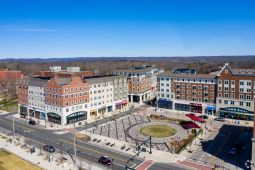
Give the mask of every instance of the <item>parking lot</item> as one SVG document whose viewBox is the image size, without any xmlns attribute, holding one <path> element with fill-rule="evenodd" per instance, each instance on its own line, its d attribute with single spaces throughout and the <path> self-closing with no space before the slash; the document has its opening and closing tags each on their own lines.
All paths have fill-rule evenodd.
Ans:
<svg viewBox="0 0 255 170">
<path fill-rule="evenodd" d="M 245 166 L 245 162 L 251 158 L 251 135 L 250 131 L 252 130 L 247 127 L 244 127 L 236 125 L 224 124 L 220 122 L 213 121 L 214 130 L 208 138 L 201 142 L 201 146 L 193 152 L 190 158 L 196 161 L 202 162 L 207 164 L 213 167 L 216 165 L 220 166 L 221 168 L 230 169 L 247 169 Z"/>
</svg>

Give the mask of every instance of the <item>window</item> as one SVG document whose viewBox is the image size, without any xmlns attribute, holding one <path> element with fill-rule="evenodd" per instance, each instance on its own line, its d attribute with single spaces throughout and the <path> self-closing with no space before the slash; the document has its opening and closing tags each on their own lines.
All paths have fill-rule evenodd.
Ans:
<svg viewBox="0 0 255 170">
<path fill-rule="evenodd" d="M 249 100 L 251 100 L 251 95 L 246 95 L 246 99 Z"/>
<path fill-rule="evenodd" d="M 248 93 L 251 93 L 251 89 L 246 89 L 247 94 Z"/>
<path fill-rule="evenodd" d="M 250 107 L 251 105 L 250 101 L 249 103 L 248 101 L 246 104 L 247 107 Z"/>
<path fill-rule="evenodd" d="M 243 100 L 244 99 L 244 95 L 242 94 L 240 94 L 239 97 L 240 100 Z"/>
<path fill-rule="evenodd" d="M 234 105 L 234 101 L 231 101 L 230 104 L 233 105 Z"/>
<path fill-rule="evenodd" d="M 229 97 L 229 94 L 228 93 L 224 93 L 224 97 L 227 98 Z"/>
<path fill-rule="evenodd" d="M 218 93 L 218 97 L 222 97 L 222 93 Z"/>
<path fill-rule="evenodd" d="M 66 112 L 69 112 L 69 108 L 66 108 Z"/>
<path fill-rule="evenodd" d="M 227 85 L 229 84 L 229 81 L 228 80 L 224 80 L 224 84 Z"/>
<path fill-rule="evenodd" d="M 239 85 L 244 85 L 244 82 L 242 81 L 238 82 L 241 84 Z"/>
<path fill-rule="evenodd" d="M 218 80 L 218 84 L 221 85 L 222 85 L 222 80 Z"/>
<path fill-rule="evenodd" d="M 231 88 L 231 92 L 235 92 L 235 88 Z"/>
<path fill-rule="evenodd" d="M 248 85 L 246 86 L 251 86 L 251 82 L 250 81 L 246 83 Z"/>
<path fill-rule="evenodd" d="M 240 106 L 243 106 L 243 102 L 240 102 Z"/>
<path fill-rule="evenodd" d="M 239 92 L 244 92 L 244 88 L 239 88 Z"/>
<path fill-rule="evenodd" d="M 218 91 L 222 91 L 222 87 L 218 87 Z"/>
<path fill-rule="evenodd" d="M 220 103 L 221 105 L 222 101 L 221 98 L 220 100 L 219 98 L 218 103 Z"/>
<path fill-rule="evenodd" d="M 231 85 L 235 85 L 235 80 L 231 80 Z"/>
<path fill-rule="evenodd" d="M 228 100 L 224 100 L 224 104 L 228 104 Z"/>
<path fill-rule="evenodd" d="M 224 87 L 224 91 L 228 92 L 227 91 L 230 89 L 228 87 Z"/>
</svg>

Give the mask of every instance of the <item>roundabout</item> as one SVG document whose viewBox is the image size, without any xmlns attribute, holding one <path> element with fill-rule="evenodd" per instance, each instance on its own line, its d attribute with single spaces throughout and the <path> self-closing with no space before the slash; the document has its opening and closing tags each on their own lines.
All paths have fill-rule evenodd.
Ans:
<svg viewBox="0 0 255 170">
<path fill-rule="evenodd" d="M 144 135 L 150 137 L 148 136 L 154 137 L 161 138 L 173 136 L 176 132 L 177 131 L 173 128 L 169 126 L 163 125 L 148 125 L 150 126 L 146 126 L 140 129 L 140 132 Z"/>
<path fill-rule="evenodd" d="M 175 123 L 171 122 L 159 121 L 150 121 L 152 122 L 147 122 L 135 124 L 126 130 L 126 132 L 125 132 L 127 136 L 136 141 L 142 142 L 146 140 L 151 136 L 152 143 L 157 144 L 161 144 L 169 141 L 174 138 L 182 138 L 184 134 L 186 134 L 184 129 L 179 125 Z"/>
</svg>

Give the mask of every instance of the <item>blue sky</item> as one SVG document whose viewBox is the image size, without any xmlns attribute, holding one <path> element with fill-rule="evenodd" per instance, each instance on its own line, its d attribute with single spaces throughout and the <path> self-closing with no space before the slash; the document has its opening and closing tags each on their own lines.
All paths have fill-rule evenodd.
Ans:
<svg viewBox="0 0 255 170">
<path fill-rule="evenodd" d="M 44 58 L 57 57 L 104 56 L 185 56 L 208 55 L 247 55 L 255 54 L 255 0 L 0 0 L 0 58 L 5 58 L 12 57 L 19 58 L 40 57 Z"/>
</svg>

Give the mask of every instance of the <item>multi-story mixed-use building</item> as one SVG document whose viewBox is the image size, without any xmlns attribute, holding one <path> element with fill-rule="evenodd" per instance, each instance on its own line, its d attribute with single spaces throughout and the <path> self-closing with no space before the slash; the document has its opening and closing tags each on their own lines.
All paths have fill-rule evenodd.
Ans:
<svg viewBox="0 0 255 170">
<path fill-rule="evenodd" d="M 180 111 L 200 113 L 204 113 L 211 114 L 215 113 L 216 108 L 215 107 L 216 86 L 216 82 L 215 75 L 197 74 L 174 74 L 170 72 L 166 72 L 159 75 L 157 81 L 158 88 L 157 103 L 159 107 Z"/>
<path fill-rule="evenodd" d="M 89 110 L 90 116 L 103 116 L 108 113 L 111 113 L 116 110 L 119 111 L 123 111 L 127 109 L 128 109 L 128 92 L 127 79 L 123 76 L 96 76 L 94 77 L 89 77 L 85 79 L 89 84 L 90 88 L 90 99 Z"/>
<path fill-rule="evenodd" d="M 90 77 L 84 78 L 71 76 L 67 77 L 62 77 L 56 76 L 52 78 L 46 77 L 23 77 L 21 80 L 17 81 L 17 92 L 19 104 L 19 112 L 21 117 L 26 118 L 36 118 L 36 119 L 63 125 L 69 124 L 83 120 L 94 118 L 118 111 L 123 111 L 128 109 L 128 89 L 126 76 L 112 76 Z"/>
<path fill-rule="evenodd" d="M 233 119 L 252 120 L 254 119 L 254 109 L 255 75 L 255 69 L 231 69 L 228 63 L 218 71 L 213 74 L 174 74 L 171 72 L 167 72 L 163 73 L 158 76 L 158 89 L 157 102 L 159 107 L 188 112 L 201 113 L 213 114 L 221 117 Z"/>
<path fill-rule="evenodd" d="M 132 102 L 136 102 L 141 103 L 152 99 L 155 98 L 156 94 L 156 83 L 157 77 L 161 70 L 160 70 L 154 66 L 150 66 L 145 65 L 138 67 L 133 67 L 129 69 L 121 70 L 117 70 L 112 73 L 116 75 L 121 75 L 127 77 L 128 85 L 128 92 L 129 102 L 134 103 Z"/>
</svg>

